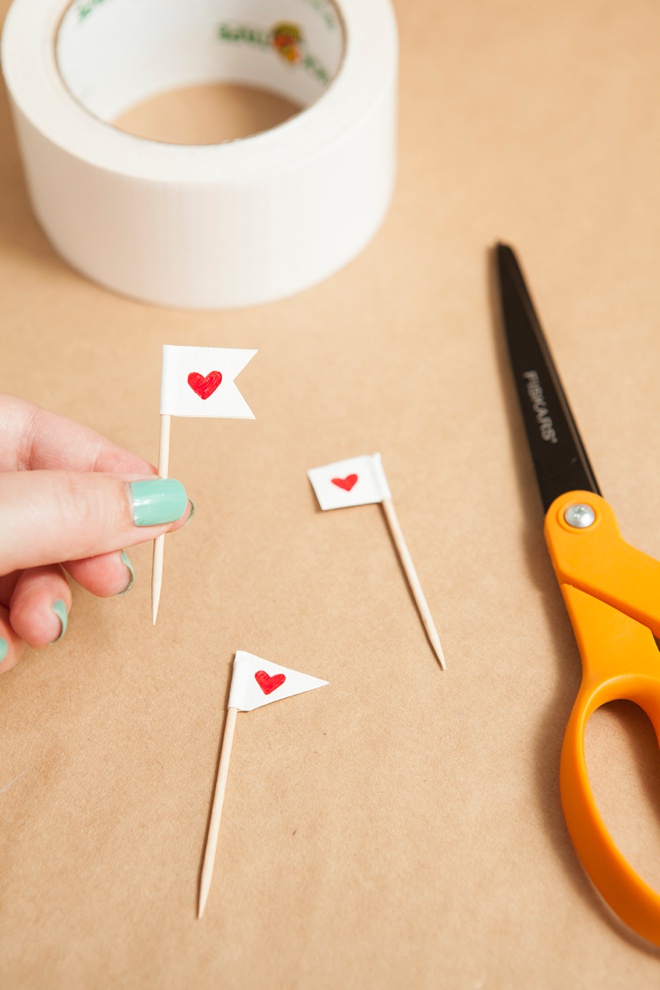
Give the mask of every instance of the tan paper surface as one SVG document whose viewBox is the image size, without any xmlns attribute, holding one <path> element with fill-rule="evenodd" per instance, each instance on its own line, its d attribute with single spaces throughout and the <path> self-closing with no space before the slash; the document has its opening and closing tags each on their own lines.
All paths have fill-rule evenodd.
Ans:
<svg viewBox="0 0 660 990">
<path fill-rule="evenodd" d="M 150 547 L 133 551 L 137 585 L 127 598 L 99 602 L 77 588 L 67 637 L 0 678 L 0 985 L 8 990 L 179 988 L 243 990 L 452 990 L 658 987 L 660 954 L 623 929 L 593 892 L 567 838 L 557 789 L 561 737 L 579 681 L 579 657 L 542 537 L 542 514 L 494 318 L 487 249 L 500 237 L 517 246 L 598 476 L 627 540 L 654 556 L 660 555 L 660 347 L 659 8 L 652 0 L 456 3 L 396 2 L 401 40 L 399 172 L 395 197 L 385 225 L 359 259 L 319 286 L 283 302 L 237 312 L 192 313 L 145 306 L 108 293 L 75 274 L 53 251 L 30 212 L 4 90 L 0 107 L 0 387 L 81 421 L 154 461 L 157 457 L 161 343 L 260 348 L 239 381 L 255 422 L 174 420 L 170 469 L 197 502 L 196 519 L 166 543 L 164 588 L 157 628 L 149 622 Z M 660 887 L 657 743 L 645 718 L 625 704 L 596 716 L 588 736 L 590 765 L 600 806 L 623 851 Z M 233 653 L 240 648 L 330 681 L 328 688 L 238 716 L 214 885 L 202 923 L 195 920 L 197 890 Z M 378 505 L 322 514 L 305 475 L 310 466 L 380 450 L 397 511 L 445 649 L 448 671 L 441 673 L 424 635 Z"/>
</svg>

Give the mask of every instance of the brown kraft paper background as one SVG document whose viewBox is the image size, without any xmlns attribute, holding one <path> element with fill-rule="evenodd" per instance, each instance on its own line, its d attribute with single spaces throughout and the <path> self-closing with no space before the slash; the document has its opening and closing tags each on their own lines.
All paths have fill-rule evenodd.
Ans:
<svg viewBox="0 0 660 990">
<path fill-rule="evenodd" d="M 160 351 L 162 343 L 259 348 L 238 382 L 256 420 L 174 420 L 170 473 L 184 482 L 198 509 L 192 524 L 166 541 L 164 588 L 158 625 L 150 625 L 150 546 L 131 552 L 138 579 L 129 596 L 102 602 L 76 588 L 67 636 L 0 679 L 0 985 L 7 990 L 177 989 L 240 990 L 529 990 L 659 987 L 660 954 L 621 926 L 592 889 L 568 840 L 557 789 L 560 742 L 581 675 L 578 652 L 542 537 L 542 513 L 510 383 L 494 303 L 489 251 L 498 238 L 517 247 L 598 477 L 629 543 L 660 556 L 660 174 L 660 11 L 656 3 L 396 0 L 401 45 L 398 179 L 387 220 L 366 250 L 334 277 L 290 299 L 240 311 L 189 312 L 144 305 L 109 293 L 76 274 L 57 256 L 31 214 L 4 88 L 0 105 L 0 388 L 79 420 L 153 461 L 157 460 Z M 660 888 L 658 753 L 650 723 L 632 705 L 622 704 L 594 716 L 588 735 L 589 768 L 599 805 L 622 851 Z M 213 886 L 204 919 L 196 921 L 196 896 L 233 655 L 240 648 L 329 681 L 329 687 L 239 716 Z M 398 514 L 445 649 L 448 671 L 442 674 L 431 652 L 378 505 L 321 513 L 305 475 L 309 467 L 380 450 Z"/>
</svg>

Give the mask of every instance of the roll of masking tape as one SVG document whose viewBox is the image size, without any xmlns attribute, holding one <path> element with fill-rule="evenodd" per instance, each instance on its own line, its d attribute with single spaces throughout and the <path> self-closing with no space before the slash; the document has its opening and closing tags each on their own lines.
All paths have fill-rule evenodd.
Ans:
<svg viewBox="0 0 660 990">
<path fill-rule="evenodd" d="M 246 306 L 280 298 L 315 284 L 344 265 L 366 245 L 379 226 L 389 205 L 394 178 L 397 57 L 396 25 L 389 0 L 75 0 L 15 0 L 6 19 L 2 41 L 2 62 L 34 213 L 58 252 L 76 269 L 109 289 L 148 302 L 176 307 L 215 308 Z M 304 108 L 279 126 L 253 136 L 213 145 L 181 146 L 142 139 L 114 128 L 111 122 L 135 103 L 166 90 L 198 84 L 225 82 L 261 87 L 295 102 Z"/>
</svg>

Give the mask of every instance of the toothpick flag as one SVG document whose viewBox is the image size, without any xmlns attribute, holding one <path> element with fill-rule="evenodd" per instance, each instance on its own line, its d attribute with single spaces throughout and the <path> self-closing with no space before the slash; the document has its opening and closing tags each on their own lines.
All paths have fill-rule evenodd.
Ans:
<svg viewBox="0 0 660 990">
<path fill-rule="evenodd" d="M 159 453 L 159 476 L 168 477 L 171 416 L 216 418 L 255 419 L 253 414 L 233 381 L 255 354 L 256 350 L 163 345 L 162 356 L 161 400 L 160 404 L 161 422 Z M 155 539 L 152 572 L 152 619 L 156 622 L 162 584 L 164 546 L 164 535 Z"/>
<path fill-rule="evenodd" d="M 327 685 L 327 682 L 280 665 L 243 651 L 238 651 L 235 656 L 227 713 L 223 735 L 218 772 L 213 801 L 200 883 L 198 918 L 202 917 L 209 893 L 214 866 L 237 712 L 250 711 L 279 700 Z"/>
<path fill-rule="evenodd" d="M 362 455 L 311 469 L 307 473 L 322 510 L 326 510 L 373 503 L 381 503 L 395 545 L 430 642 L 444 671 L 446 665 L 440 640 L 402 532 L 394 507 L 379 453 L 371 455 Z"/>
<path fill-rule="evenodd" d="M 381 502 L 386 498 L 391 498 L 390 492 L 381 461 L 380 454 L 358 456 L 309 470 L 308 475 L 317 496 L 320 506 L 324 510 Z"/>
</svg>

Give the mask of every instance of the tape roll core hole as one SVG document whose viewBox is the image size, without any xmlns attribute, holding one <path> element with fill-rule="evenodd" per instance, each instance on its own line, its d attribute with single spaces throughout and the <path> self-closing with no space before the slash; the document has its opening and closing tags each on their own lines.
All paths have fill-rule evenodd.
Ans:
<svg viewBox="0 0 660 990">
<path fill-rule="evenodd" d="M 341 64 L 346 41 L 341 16 L 331 0 L 138 0 L 77 0 L 65 11 L 56 37 L 56 57 L 60 74 L 71 95 L 93 116 L 139 137 L 175 143 L 206 144 L 243 137 L 273 127 L 314 103 L 330 85 Z"/>
</svg>

